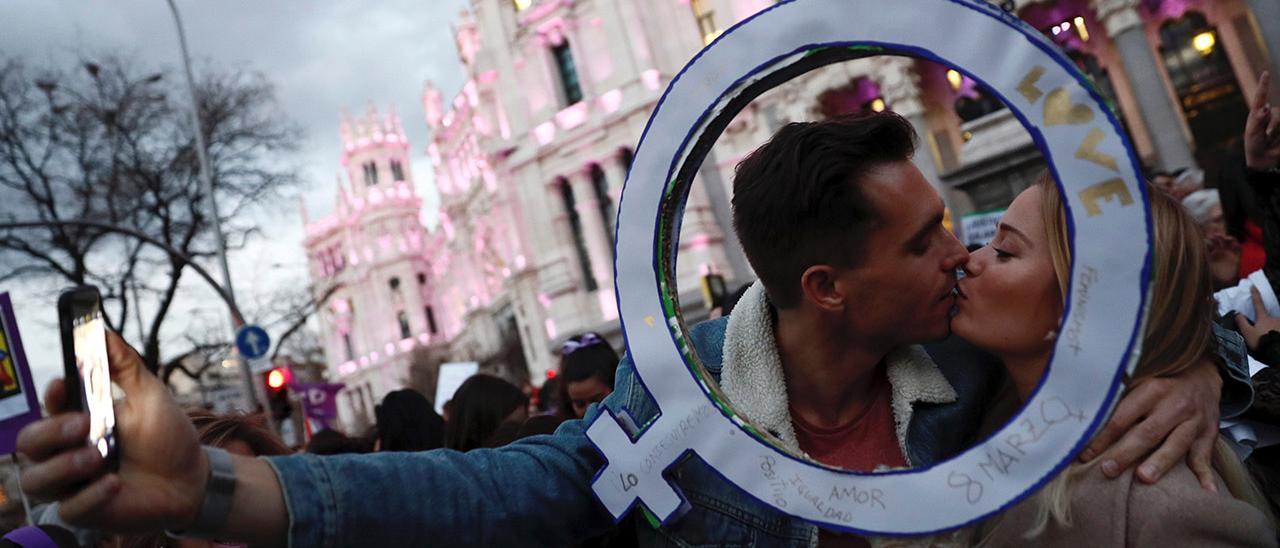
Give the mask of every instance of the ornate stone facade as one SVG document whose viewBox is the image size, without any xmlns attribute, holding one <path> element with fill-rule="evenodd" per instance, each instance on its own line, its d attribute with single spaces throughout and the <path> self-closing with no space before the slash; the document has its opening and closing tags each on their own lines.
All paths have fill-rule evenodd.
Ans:
<svg viewBox="0 0 1280 548">
<path fill-rule="evenodd" d="M 323 322 L 333 378 L 349 384 L 343 413 L 359 417 L 385 392 L 404 384 L 411 349 L 432 344 L 451 359 L 496 362 L 511 378 L 539 382 L 555 363 L 559 342 L 585 330 L 601 331 L 621 348 L 613 283 L 613 223 L 631 155 L 664 88 L 702 45 L 736 22 L 774 4 L 768 0 L 474 0 L 455 26 L 458 53 L 467 79 L 460 93 L 448 99 L 429 83 L 422 93 L 424 117 L 433 134 L 427 149 L 441 197 L 438 228 L 428 236 L 417 223 L 417 199 L 410 184 L 362 185 L 364 164 L 373 161 L 384 176 L 395 158 L 408 170 L 407 147 L 397 119 L 370 117 L 344 126 L 346 183 L 340 182 L 338 213 L 307 228 L 315 279 L 344 284 Z M 914 162 L 940 190 L 953 216 L 1003 207 L 1045 167 L 1039 153 L 1015 117 L 974 82 L 945 66 L 910 58 L 881 56 L 854 60 L 807 73 L 759 97 L 729 126 L 707 159 L 690 194 L 681 231 L 677 277 L 686 318 L 692 322 L 706 316 L 699 289 L 704 274 L 723 274 L 731 290 L 752 277 L 731 233 L 728 207 L 734 165 L 786 123 L 889 108 L 908 118 L 922 137 Z M 1131 134 L 1144 164 L 1163 169 L 1190 167 L 1214 156 L 1220 129 L 1206 123 L 1206 108 L 1226 118 L 1270 62 L 1264 47 L 1274 22 L 1254 22 L 1252 7 L 1278 0 L 1054 0 L 1015 2 L 1017 13 L 1060 45 L 1095 82 Z M 1185 85 L 1183 57 L 1222 77 L 1213 97 Z M 399 312 L 407 312 L 409 337 L 400 337 Z M 401 279 L 401 297 L 388 286 L 390 278 Z M 423 307 L 432 307 L 435 327 L 428 326 Z"/>
</svg>

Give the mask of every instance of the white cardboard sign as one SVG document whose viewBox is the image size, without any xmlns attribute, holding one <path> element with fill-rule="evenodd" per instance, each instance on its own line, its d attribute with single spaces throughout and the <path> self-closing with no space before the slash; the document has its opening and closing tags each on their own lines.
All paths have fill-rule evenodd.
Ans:
<svg viewBox="0 0 1280 548">
<path fill-rule="evenodd" d="M 478 362 L 451 362 L 441 364 L 438 371 L 437 383 L 434 404 L 435 411 L 439 414 L 443 414 L 444 404 L 451 399 L 460 386 L 469 378 L 478 372 Z"/>
<path fill-rule="evenodd" d="M 867 0 L 795 0 L 782 2 L 728 30 L 690 62 L 667 89 L 641 139 L 621 200 L 617 237 L 616 284 L 623 327 L 638 376 L 660 409 L 659 417 L 635 431 L 622 425 L 631 421 L 603 412 L 589 425 L 587 434 L 609 462 L 592 483 L 597 497 L 616 518 L 640 503 L 664 523 L 675 518 L 684 501 L 677 485 L 667 482 L 662 473 L 692 452 L 749 495 L 785 513 L 831 529 L 878 535 L 925 534 L 967 525 L 1015 503 L 1058 473 L 1096 432 L 1118 398 L 1121 376 L 1136 363 L 1148 288 L 1149 222 L 1135 157 L 1117 121 L 1069 60 L 1035 30 L 995 7 L 979 0 L 896 0 L 891 7 Z M 785 70 L 837 49 L 916 56 L 947 63 L 995 91 L 1021 121 L 1049 161 L 1065 198 L 1074 254 L 1073 272 L 1061 332 L 1044 384 L 1011 422 L 974 448 L 931 467 L 884 473 L 856 473 L 800 460 L 764 441 L 726 402 L 717 402 L 686 336 L 666 272 L 673 263 L 684 193 L 678 191 L 687 159 L 701 136 L 719 132 L 713 121 L 744 106 L 732 101 L 754 84 L 774 86 L 791 77 Z M 1106 241 L 1107 245 L 1075 245 Z"/>
</svg>

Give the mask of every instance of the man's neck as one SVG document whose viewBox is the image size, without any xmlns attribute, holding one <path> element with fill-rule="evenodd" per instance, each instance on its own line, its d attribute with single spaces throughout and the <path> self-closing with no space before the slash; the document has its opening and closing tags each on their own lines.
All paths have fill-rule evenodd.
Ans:
<svg viewBox="0 0 1280 548">
<path fill-rule="evenodd" d="M 774 333 L 786 381 L 788 397 L 792 411 L 809 424 L 822 428 L 835 428 L 846 425 L 860 415 L 873 399 L 873 390 L 880 363 L 891 348 L 858 337 L 841 328 L 846 326 L 795 310 L 778 310 Z"/>
</svg>

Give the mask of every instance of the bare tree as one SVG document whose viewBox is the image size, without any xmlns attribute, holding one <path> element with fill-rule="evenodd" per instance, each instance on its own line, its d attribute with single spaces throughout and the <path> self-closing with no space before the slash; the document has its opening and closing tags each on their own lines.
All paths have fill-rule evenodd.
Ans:
<svg viewBox="0 0 1280 548">
<path fill-rule="evenodd" d="M 194 138 L 183 93 L 174 90 L 180 80 L 163 72 L 150 74 L 127 61 L 83 62 L 77 71 L 33 71 L 17 60 L 0 58 L 0 221 L 45 221 L 96 220 L 143 232 L 195 259 L 214 257 L 212 226 L 199 180 Z M 160 332 L 174 301 L 187 259 L 102 230 L 64 225 L 42 230 L 0 232 L 0 281 L 21 277 L 55 277 L 73 284 L 95 283 L 104 292 L 109 326 L 125 335 L 130 311 L 137 292 L 151 305 L 137 335 L 146 365 L 155 372 L 160 366 Z M 280 158 L 295 147 L 299 130 L 278 116 L 272 86 L 259 74 L 205 72 L 197 88 L 198 108 L 209 149 L 211 172 L 229 248 L 240 248 L 257 231 L 250 212 L 258 204 L 276 204 L 299 183 L 297 173 Z"/>
</svg>

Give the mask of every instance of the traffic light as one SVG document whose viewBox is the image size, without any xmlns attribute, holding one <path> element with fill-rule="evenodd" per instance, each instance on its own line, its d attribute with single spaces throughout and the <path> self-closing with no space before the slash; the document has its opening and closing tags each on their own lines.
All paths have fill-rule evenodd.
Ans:
<svg viewBox="0 0 1280 548">
<path fill-rule="evenodd" d="M 292 412 L 292 405 L 290 401 L 289 392 L 292 381 L 292 373 L 287 367 L 277 367 L 266 372 L 263 378 L 266 389 L 268 408 L 275 421 L 279 422 L 289 418 Z"/>
</svg>

